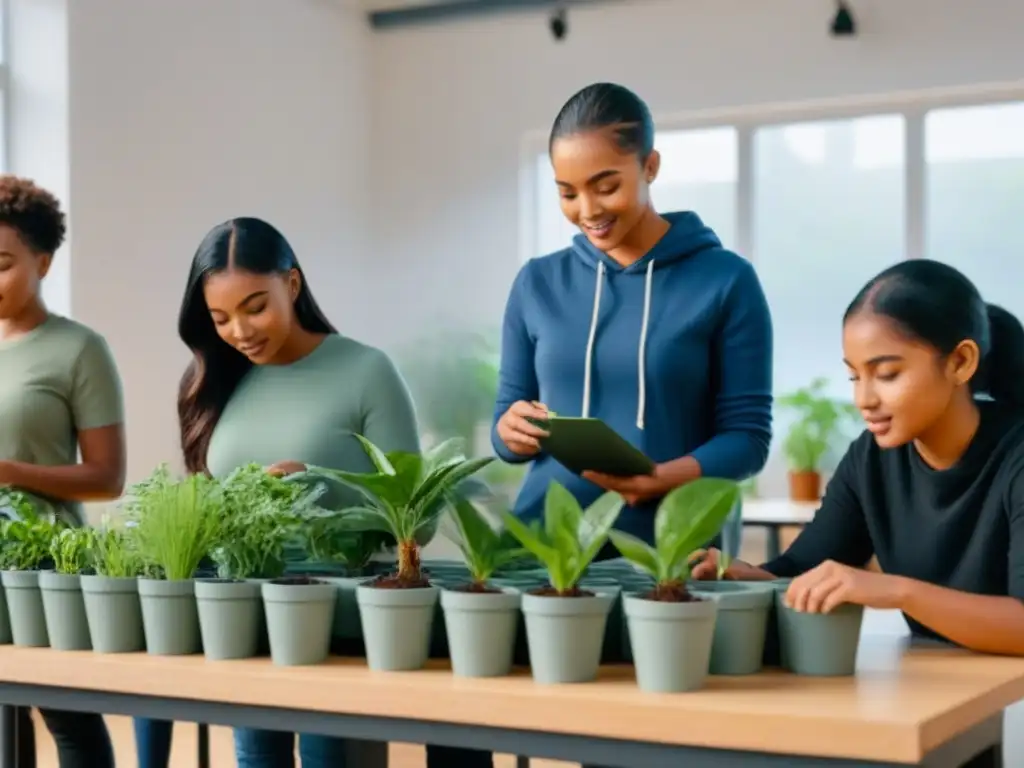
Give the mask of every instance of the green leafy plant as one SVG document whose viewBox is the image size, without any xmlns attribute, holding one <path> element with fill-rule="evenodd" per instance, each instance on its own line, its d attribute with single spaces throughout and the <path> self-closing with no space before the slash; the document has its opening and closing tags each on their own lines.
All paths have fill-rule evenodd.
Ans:
<svg viewBox="0 0 1024 768">
<path fill-rule="evenodd" d="M 158 568 L 163 578 L 170 580 L 180 580 L 192 578 L 203 558 L 207 555 L 218 538 L 223 509 L 223 492 L 216 480 L 196 473 L 178 481 L 163 475 L 146 484 L 143 489 L 133 489 L 131 511 L 131 516 L 135 526 L 133 531 L 139 552 L 148 566 Z"/>
<path fill-rule="evenodd" d="M 259 464 L 250 464 L 237 468 L 220 483 L 221 503 L 220 519 L 209 554 L 221 578 L 237 579 L 252 578 L 278 578 L 285 572 L 285 549 L 297 539 L 302 521 L 319 513 L 316 502 L 323 492 L 322 486 L 312 488 L 269 475 Z"/>
<path fill-rule="evenodd" d="M 740 497 L 740 485 L 734 481 L 714 478 L 701 478 L 671 491 L 661 502 L 655 515 L 655 542 L 654 547 L 632 535 L 621 531 L 612 531 L 609 538 L 624 557 L 655 578 L 656 584 L 648 599 L 677 602 L 691 599 L 685 586 L 690 574 L 693 552 L 714 537 L 721 529 Z"/>
<path fill-rule="evenodd" d="M 22 515 L 19 519 L 5 520 L 0 531 L 2 535 L 2 546 L 0 546 L 0 570 L 34 570 L 50 568 L 51 564 L 50 548 L 52 540 L 66 525 L 61 522 L 52 521 L 38 514 L 33 505 L 21 508 Z"/>
<path fill-rule="evenodd" d="M 348 510 L 343 520 L 350 530 L 377 531 L 389 534 L 397 541 L 397 572 L 390 578 L 401 587 L 425 586 L 427 582 L 423 577 L 420 566 L 420 547 L 434 532 L 440 517 L 458 493 L 460 484 L 494 460 L 491 456 L 468 460 L 463 453 L 461 441 L 456 439 L 447 440 L 423 454 L 396 452 L 386 454 L 361 435 L 359 439 L 377 471 L 363 474 L 332 470 L 321 470 L 361 493 L 365 500 L 365 506 Z"/>
<path fill-rule="evenodd" d="M 507 530 L 546 567 L 553 591 L 560 596 L 579 595 L 578 583 L 586 569 L 608 539 L 609 534 L 624 505 L 623 499 L 617 493 L 605 493 L 584 511 L 572 494 L 562 485 L 552 481 L 546 493 L 543 524 L 527 525 L 510 513 L 504 513 L 503 517 Z"/>
<path fill-rule="evenodd" d="M 154 573 L 147 566 L 138 548 L 138 543 L 131 529 L 124 529 L 111 525 L 108 521 L 103 527 L 95 531 L 90 544 L 90 562 L 97 575 L 113 578 L 134 578 Z"/>
<path fill-rule="evenodd" d="M 507 529 L 497 530 L 469 498 L 459 498 L 453 501 L 451 512 L 452 530 L 447 532 L 448 537 L 460 548 L 470 573 L 471 581 L 469 588 L 473 591 L 488 591 L 487 582 L 496 571 L 527 558 L 529 553 L 518 539 Z"/>
<path fill-rule="evenodd" d="M 77 575 L 87 572 L 93 566 L 91 561 L 96 533 L 92 528 L 75 527 L 62 530 L 52 539 L 50 547 L 50 554 L 56 573 L 68 575 Z"/>
<path fill-rule="evenodd" d="M 361 575 L 365 573 L 373 556 L 382 550 L 393 539 L 389 534 L 376 530 L 355 531 L 346 520 L 346 510 L 337 513 L 321 516 L 308 521 L 303 528 L 303 535 L 308 553 L 312 560 L 322 563 L 342 564 L 350 575 Z"/>
<path fill-rule="evenodd" d="M 797 418 L 790 428 L 783 445 L 790 469 L 794 472 L 818 472 L 824 456 L 841 432 L 844 425 L 858 416 L 858 410 L 853 405 L 841 402 L 826 396 L 827 378 L 816 378 L 808 386 L 776 400 L 779 406 L 797 413 Z"/>
</svg>

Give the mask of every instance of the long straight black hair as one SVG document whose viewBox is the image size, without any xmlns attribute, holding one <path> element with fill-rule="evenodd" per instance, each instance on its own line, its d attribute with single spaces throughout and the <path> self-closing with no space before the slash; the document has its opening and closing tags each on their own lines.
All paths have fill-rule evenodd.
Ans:
<svg viewBox="0 0 1024 768">
<path fill-rule="evenodd" d="M 284 274 L 297 269 L 301 279 L 301 287 L 294 305 L 297 320 L 302 327 L 311 332 L 329 334 L 337 332 L 324 315 L 313 296 L 293 250 L 284 236 L 272 225 L 258 218 L 244 217 L 230 220 L 213 228 L 202 241 L 194 256 L 179 314 L 178 333 L 194 355 L 181 380 L 178 397 L 178 413 L 182 448 L 187 471 L 207 472 L 207 452 L 212 434 L 227 404 L 243 377 L 253 367 L 251 361 L 220 338 L 217 332 L 204 296 L 203 285 L 207 275 L 231 268 L 241 269 L 258 274 Z"/>
</svg>

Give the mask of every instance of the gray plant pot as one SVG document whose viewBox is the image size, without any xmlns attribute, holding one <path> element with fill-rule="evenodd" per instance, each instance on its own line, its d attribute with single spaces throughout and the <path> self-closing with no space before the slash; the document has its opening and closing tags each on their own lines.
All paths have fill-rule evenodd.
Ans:
<svg viewBox="0 0 1024 768">
<path fill-rule="evenodd" d="M 324 662 L 329 654 L 332 626 L 337 598 L 337 586 L 315 579 L 307 580 L 283 578 L 262 583 L 262 596 L 265 610 L 271 657 L 274 664 L 285 666 L 311 665 Z"/>
<path fill-rule="evenodd" d="M 131 653 L 146 650 L 137 578 L 111 577 L 96 575 L 83 575 L 80 580 L 93 650 L 102 653 Z"/>
<path fill-rule="evenodd" d="M 376 587 L 361 584 L 355 591 L 361 616 L 368 666 L 374 671 L 401 671 L 422 669 L 429 655 L 431 635 L 439 590 L 436 586 L 409 589 Z"/>
<path fill-rule="evenodd" d="M 0 575 L 6 598 L 11 627 L 13 644 L 17 646 L 36 647 L 47 647 L 49 643 L 41 592 L 39 588 L 39 571 L 2 571 Z"/>
<path fill-rule="evenodd" d="M 51 571 L 39 573 L 39 584 L 42 597 L 46 625 L 51 647 L 58 650 L 70 651 L 91 649 L 91 641 L 79 575 L 62 574 Z"/>
<path fill-rule="evenodd" d="M 236 581 L 213 579 L 199 579 L 194 585 L 203 652 L 207 659 L 216 660 L 250 658 L 257 655 L 260 625 L 260 616 L 263 612 L 260 584 L 249 581 Z"/>
<path fill-rule="evenodd" d="M 462 677 L 492 677 L 508 675 L 512 668 L 521 597 L 517 591 L 509 589 L 494 593 L 471 592 L 445 589 L 439 595 L 443 612 L 453 673 Z"/>
<path fill-rule="evenodd" d="M 527 593 L 522 596 L 522 609 L 525 619 L 531 669 L 534 681 L 544 684 L 590 682 L 597 676 L 609 613 L 616 599 L 616 595 L 599 593 L 593 596 L 575 597 L 540 596 Z"/>
<path fill-rule="evenodd" d="M 357 641 L 362 639 L 362 628 L 359 609 L 356 597 L 356 589 L 359 584 L 367 581 L 373 577 L 364 576 L 360 577 L 322 577 L 323 581 L 333 584 L 336 588 L 336 604 L 331 633 L 332 639 L 344 641 Z"/>
<path fill-rule="evenodd" d="M 193 579 L 171 580 L 139 578 L 138 585 L 147 650 L 152 655 L 188 655 L 201 652 L 201 639 L 195 593 L 195 583 Z"/>
<path fill-rule="evenodd" d="M 709 597 L 688 602 L 673 603 L 648 600 L 636 595 L 627 595 L 624 599 L 624 612 L 627 618 L 631 648 L 639 688 L 643 691 L 669 693 L 690 691 L 702 688 L 708 676 L 718 603 Z"/>
<path fill-rule="evenodd" d="M 772 608 L 775 591 L 770 583 L 757 582 L 710 581 L 694 581 L 688 586 L 695 595 L 706 595 L 716 600 L 718 604 L 709 672 L 713 675 L 753 675 L 762 670 L 768 619 Z"/>
<path fill-rule="evenodd" d="M 855 672 L 863 613 L 863 606 L 844 603 L 828 614 L 799 612 L 786 607 L 783 601 L 786 585 L 780 585 L 774 590 L 778 617 L 780 653 L 782 665 L 796 674 L 811 676 L 850 676 Z"/>
</svg>

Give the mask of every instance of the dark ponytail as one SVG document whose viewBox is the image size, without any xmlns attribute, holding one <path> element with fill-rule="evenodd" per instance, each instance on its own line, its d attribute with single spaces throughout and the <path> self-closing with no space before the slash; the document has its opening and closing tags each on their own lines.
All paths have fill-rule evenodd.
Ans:
<svg viewBox="0 0 1024 768">
<path fill-rule="evenodd" d="M 913 259 L 900 262 L 880 273 L 865 285 L 847 308 L 844 321 L 864 310 L 888 318 L 906 335 L 934 347 L 943 355 L 948 355 L 964 340 L 975 341 L 980 351 L 982 364 L 970 383 L 971 393 L 987 395 L 997 402 L 1013 408 L 1024 409 L 1024 328 L 1016 317 L 1001 307 L 985 303 L 974 284 L 963 274 L 948 264 L 926 259 Z"/>
<path fill-rule="evenodd" d="M 979 390 L 984 391 L 998 402 L 1024 409 L 1024 327 L 1013 314 L 995 304 L 986 304 L 986 312 L 989 325 L 990 348 L 982 363 L 980 375 L 976 377 Z"/>
</svg>

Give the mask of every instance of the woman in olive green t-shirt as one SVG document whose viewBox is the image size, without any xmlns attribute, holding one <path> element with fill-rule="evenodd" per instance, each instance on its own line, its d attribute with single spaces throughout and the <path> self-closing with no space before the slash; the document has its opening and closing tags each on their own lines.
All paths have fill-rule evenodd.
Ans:
<svg viewBox="0 0 1024 768">
<path fill-rule="evenodd" d="M 114 362 L 102 337 L 81 324 L 46 311 L 40 286 L 65 235 L 65 218 L 55 197 L 26 179 L 0 175 L 0 486 L 18 489 L 47 502 L 63 518 L 73 524 L 82 524 L 81 502 L 118 498 L 124 488 L 125 448 L 121 383 Z M 114 759 L 108 734 L 101 714 L 39 710 L 56 743 L 60 768 L 114 768 Z M 34 764 L 33 727 L 28 708 L 18 708 L 17 726 L 20 732 L 18 765 Z"/>
</svg>

